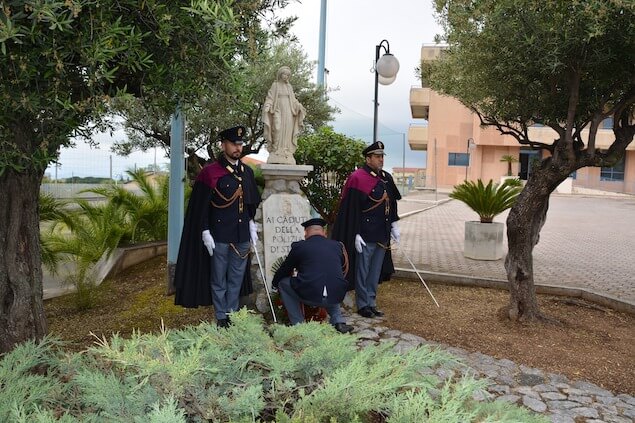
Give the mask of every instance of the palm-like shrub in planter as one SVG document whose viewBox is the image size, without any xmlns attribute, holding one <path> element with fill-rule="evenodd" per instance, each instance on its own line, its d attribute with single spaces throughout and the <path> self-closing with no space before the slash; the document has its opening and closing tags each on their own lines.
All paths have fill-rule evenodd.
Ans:
<svg viewBox="0 0 635 423">
<path fill-rule="evenodd" d="M 506 180 L 501 184 L 494 184 L 492 180 L 485 186 L 480 178 L 477 182 L 467 181 L 455 186 L 449 197 L 463 202 L 478 214 L 482 223 L 491 223 L 495 216 L 512 207 L 517 197 L 522 190 L 521 182 L 517 179 L 510 179 Z"/>
<path fill-rule="evenodd" d="M 503 254 L 503 240 L 504 224 L 499 222 L 493 222 L 494 217 L 512 206 L 522 188 L 520 181 L 516 179 L 509 179 L 500 184 L 494 184 L 492 180 L 485 186 L 480 179 L 476 182 L 467 181 L 454 187 L 449 197 L 462 201 L 478 214 L 481 222 L 465 222 L 465 233 L 464 256 L 468 258 L 480 260 L 499 260 Z"/>
</svg>

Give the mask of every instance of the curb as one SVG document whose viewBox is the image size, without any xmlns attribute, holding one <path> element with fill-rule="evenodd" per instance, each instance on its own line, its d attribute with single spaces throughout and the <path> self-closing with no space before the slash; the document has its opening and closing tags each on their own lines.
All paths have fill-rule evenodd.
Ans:
<svg viewBox="0 0 635 423">
<path fill-rule="evenodd" d="M 447 285 L 477 287 L 496 289 L 508 291 L 508 281 L 500 279 L 476 277 L 464 275 L 436 272 L 425 271 L 400 268 L 396 268 L 394 277 L 418 280 L 417 271 L 424 280 L 428 279 L 432 282 Z M 539 284 L 535 284 L 536 293 L 558 296 L 580 298 L 612 309 L 617 311 L 635 315 L 635 303 L 617 298 L 612 296 L 602 294 L 583 288 L 575 288 L 556 285 Z"/>
</svg>

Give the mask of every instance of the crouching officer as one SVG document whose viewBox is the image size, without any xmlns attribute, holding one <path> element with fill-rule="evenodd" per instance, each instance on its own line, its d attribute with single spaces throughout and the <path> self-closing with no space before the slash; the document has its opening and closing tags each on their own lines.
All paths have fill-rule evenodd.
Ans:
<svg viewBox="0 0 635 423">
<path fill-rule="evenodd" d="M 326 222 L 320 218 L 313 218 L 301 224 L 305 229 L 305 240 L 293 243 L 287 257 L 275 274 L 272 283 L 274 287 L 278 287 L 282 301 L 288 313 L 290 323 L 294 325 L 304 321 L 303 309 L 302 304 L 325 308 L 330 318 L 330 322 L 338 332 L 347 333 L 352 331 L 353 327 L 345 323 L 341 312 L 340 305 L 347 291 L 347 282 L 344 276 L 348 269 L 348 257 L 343 244 L 326 238 L 324 228 Z M 298 276 L 290 276 L 295 268 Z"/>
</svg>

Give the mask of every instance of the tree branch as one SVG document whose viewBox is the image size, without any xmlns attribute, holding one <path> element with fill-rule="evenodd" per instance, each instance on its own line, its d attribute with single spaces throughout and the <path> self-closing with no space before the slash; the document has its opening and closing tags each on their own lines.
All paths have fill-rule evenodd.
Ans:
<svg viewBox="0 0 635 423">
<path fill-rule="evenodd" d="M 479 111 L 474 108 L 470 109 L 478 116 L 482 126 L 493 126 L 503 135 L 508 135 L 512 136 L 522 145 L 528 145 L 535 148 L 539 148 L 547 150 L 553 153 L 553 145 L 539 142 L 531 141 L 529 137 L 526 125 L 522 123 L 517 122 L 524 130 L 520 130 L 508 124 L 504 124 L 497 121 L 496 119 L 488 117 L 484 117 Z"/>
</svg>

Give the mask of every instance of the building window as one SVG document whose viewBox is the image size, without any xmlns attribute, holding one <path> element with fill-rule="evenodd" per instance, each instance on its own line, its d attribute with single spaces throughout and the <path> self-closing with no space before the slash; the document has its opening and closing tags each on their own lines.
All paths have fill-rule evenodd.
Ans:
<svg viewBox="0 0 635 423">
<path fill-rule="evenodd" d="M 625 160 L 623 156 L 622 159 L 612 167 L 601 167 L 600 180 L 603 181 L 624 181 Z"/>
<path fill-rule="evenodd" d="M 469 154 L 467 153 L 449 153 L 448 166 L 469 166 Z"/>
<path fill-rule="evenodd" d="M 601 122 L 600 127 L 602 129 L 613 129 L 613 125 L 614 121 L 613 122 L 613 117 L 608 117 Z"/>
</svg>

